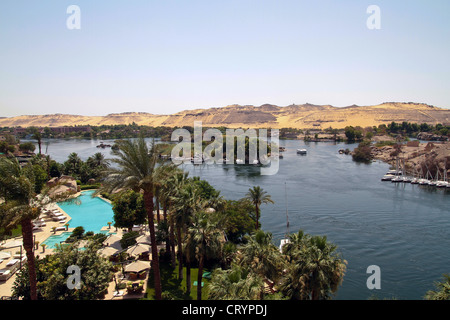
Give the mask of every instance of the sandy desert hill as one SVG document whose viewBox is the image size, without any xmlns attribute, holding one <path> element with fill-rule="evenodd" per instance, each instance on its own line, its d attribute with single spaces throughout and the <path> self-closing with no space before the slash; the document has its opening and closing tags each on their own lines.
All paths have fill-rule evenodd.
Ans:
<svg viewBox="0 0 450 320">
<path fill-rule="evenodd" d="M 446 109 L 419 103 L 410 103 L 388 102 L 372 106 L 362 106 L 334 107 L 330 105 L 315 105 L 311 104 L 293 105 L 281 107 L 276 105 L 266 104 L 259 106 L 248 106 L 232 105 L 220 108 L 187 110 L 169 115 L 158 115 L 140 112 L 130 112 L 110 114 L 105 116 L 88 116 L 64 114 L 36 115 L 28 115 L 6 118 L 0 118 L 0 126 L 5 127 L 19 126 L 23 127 L 34 126 L 49 127 L 83 125 L 106 125 L 135 123 L 140 125 L 159 126 L 193 126 L 194 121 L 202 121 L 203 127 L 223 126 L 233 128 L 241 127 L 246 128 L 284 128 L 288 127 L 299 128 L 343 128 L 349 125 L 363 127 L 389 123 L 393 121 L 398 122 L 410 122 L 435 124 L 439 123 L 450 124 L 450 109 Z"/>
</svg>

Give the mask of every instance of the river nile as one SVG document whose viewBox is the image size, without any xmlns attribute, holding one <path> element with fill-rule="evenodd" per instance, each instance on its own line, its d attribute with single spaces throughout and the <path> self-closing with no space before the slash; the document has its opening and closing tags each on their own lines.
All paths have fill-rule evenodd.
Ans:
<svg viewBox="0 0 450 320">
<path fill-rule="evenodd" d="M 286 208 L 288 213 L 291 233 L 301 229 L 310 234 L 325 235 L 338 246 L 348 264 L 343 284 L 338 291 L 335 299 L 367 299 L 373 295 L 379 298 L 422 299 L 427 290 L 433 289 L 433 281 L 440 281 L 443 273 L 450 273 L 450 196 L 450 191 L 408 184 L 396 184 L 380 180 L 390 167 L 384 163 L 360 164 L 353 162 L 351 156 L 338 154 L 338 149 L 353 149 L 356 145 L 325 143 L 306 143 L 296 140 L 281 140 L 280 145 L 286 147 L 278 173 L 271 176 L 260 176 L 258 167 L 238 165 L 182 165 L 193 176 L 199 176 L 209 182 L 228 199 L 238 199 L 243 197 L 251 186 L 259 185 L 270 194 L 275 203 L 262 206 L 261 224 L 263 230 L 271 232 L 278 246 L 286 231 Z M 43 141 L 42 150 L 59 162 L 64 162 L 71 152 L 76 152 L 83 160 L 100 150 L 108 159 L 110 150 L 95 148 L 101 142 L 97 140 L 62 140 Z M 371 264 L 381 267 L 381 290 L 369 290 L 366 285 L 367 277 L 366 270 Z M 307 148 L 307 156 L 296 155 L 296 148 Z M 112 140 L 104 140 L 105 143 L 113 144 Z"/>
</svg>

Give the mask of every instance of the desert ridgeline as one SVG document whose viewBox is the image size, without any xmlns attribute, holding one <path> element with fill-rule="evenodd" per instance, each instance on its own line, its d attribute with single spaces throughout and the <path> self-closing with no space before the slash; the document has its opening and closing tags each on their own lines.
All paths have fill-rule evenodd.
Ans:
<svg viewBox="0 0 450 320">
<path fill-rule="evenodd" d="M 246 106 L 234 105 L 218 108 L 187 110 L 168 115 L 163 115 L 140 112 L 130 112 L 110 114 L 103 116 L 89 116 L 66 114 L 28 115 L 0 118 L 0 127 L 28 127 L 32 126 L 41 127 L 73 126 L 89 125 L 93 126 L 131 124 L 143 125 L 155 127 L 175 127 L 192 126 L 195 121 L 201 121 L 203 125 L 211 127 L 218 126 L 233 128 L 313 128 L 323 129 L 330 127 L 340 129 L 350 126 L 358 126 L 365 127 L 396 122 L 403 122 L 437 124 L 450 124 L 450 109 L 440 108 L 426 104 L 407 102 L 409 103 L 387 102 L 378 105 L 370 106 L 362 106 L 334 107 L 330 105 L 315 105 L 311 104 L 293 105 L 283 107 L 267 104 L 259 106 Z"/>
</svg>

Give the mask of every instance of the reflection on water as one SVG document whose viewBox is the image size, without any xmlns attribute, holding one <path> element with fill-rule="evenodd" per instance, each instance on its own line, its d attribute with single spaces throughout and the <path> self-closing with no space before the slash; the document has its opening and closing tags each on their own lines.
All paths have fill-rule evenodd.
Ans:
<svg viewBox="0 0 450 320">
<path fill-rule="evenodd" d="M 450 273 L 450 191 L 424 186 L 383 182 L 381 178 L 389 168 L 387 164 L 379 162 L 368 164 L 354 163 L 349 155 L 339 154 L 338 150 L 348 148 L 352 150 L 356 145 L 349 145 L 330 143 L 306 143 L 302 141 L 282 140 L 279 145 L 286 147 L 278 173 L 272 176 L 260 176 L 260 167 L 237 165 L 182 165 L 193 176 L 198 176 L 208 181 L 228 199 L 238 199 L 244 197 L 250 187 L 259 185 L 270 194 L 275 203 L 262 206 L 261 224 L 264 230 L 272 232 L 276 241 L 284 237 L 286 230 L 286 207 L 288 208 L 291 233 L 301 229 L 310 234 L 327 235 L 328 239 L 338 245 L 348 263 L 348 267 L 344 282 L 337 295 L 336 299 L 366 299 L 373 295 L 380 297 L 396 297 L 400 299 L 422 299 L 426 291 L 433 288 L 433 281 L 440 281 L 442 273 Z M 96 152 L 101 152 L 110 158 L 110 150 L 96 148 L 100 141 L 90 140 L 51 140 L 47 151 L 56 161 L 63 162 L 71 152 L 76 152 L 84 160 Z M 366 286 L 367 277 L 366 270 L 369 265 L 378 265 L 381 269 L 381 290 L 368 290 Z M 296 154 L 296 148 L 306 148 L 308 153 L 303 156 Z M 112 140 L 103 140 L 108 144 L 113 144 Z"/>
</svg>

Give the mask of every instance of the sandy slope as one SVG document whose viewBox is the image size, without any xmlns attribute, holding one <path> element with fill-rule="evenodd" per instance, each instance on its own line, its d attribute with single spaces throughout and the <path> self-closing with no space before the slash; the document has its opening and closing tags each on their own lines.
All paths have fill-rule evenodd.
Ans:
<svg viewBox="0 0 450 320">
<path fill-rule="evenodd" d="M 343 128 L 350 125 L 363 127 L 389 123 L 393 121 L 398 122 L 406 121 L 410 122 L 435 124 L 439 123 L 450 124 L 450 109 L 444 109 L 424 104 L 408 103 L 384 103 L 376 106 L 352 106 L 339 108 L 328 105 L 315 105 L 307 104 L 282 107 L 266 104 L 258 107 L 252 106 L 243 106 L 235 105 L 218 108 L 187 110 L 171 115 L 156 115 L 148 113 L 139 113 L 129 112 L 117 114 L 111 114 L 104 116 L 87 116 L 63 114 L 43 115 L 29 115 L 7 118 L 0 118 L 0 126 L 7 127 L 20 126 L 24 127 L 33 126 L 54 126 L 95 125 L 129 124 L 134 122 L 140 125 L 161 126 L 193 126 L 194 121 L 202 121 L 203 126 L 247 127 L 252 128 L 268 127 L 273 128 L 293 127 L 298 128 Z"/>
</svg>

